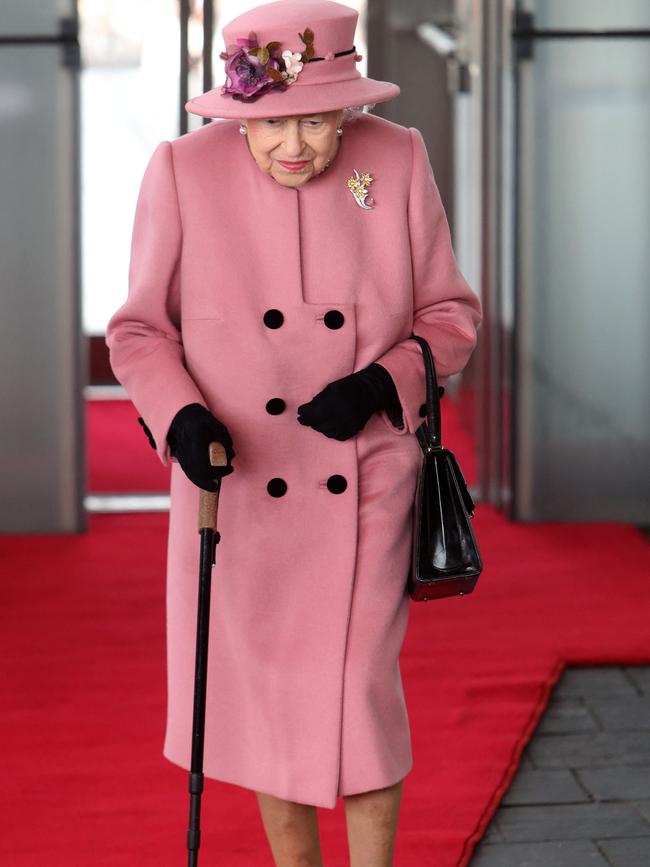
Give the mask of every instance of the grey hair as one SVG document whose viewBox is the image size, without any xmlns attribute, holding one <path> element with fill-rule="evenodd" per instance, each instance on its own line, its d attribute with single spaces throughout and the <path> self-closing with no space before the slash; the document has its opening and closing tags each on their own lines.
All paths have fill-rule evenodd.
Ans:
<svg viewBox="0 0 650 867">
<path fill-rule="evenodd" d="M 358 105 L 345 107 L 343 110 L 342 119 L 342 123 L 353 123 L 361 115 L 366 112 L 370 112 L 374 107 L 375 104 L 368 104 L 364 105 Z"/>
</svg>

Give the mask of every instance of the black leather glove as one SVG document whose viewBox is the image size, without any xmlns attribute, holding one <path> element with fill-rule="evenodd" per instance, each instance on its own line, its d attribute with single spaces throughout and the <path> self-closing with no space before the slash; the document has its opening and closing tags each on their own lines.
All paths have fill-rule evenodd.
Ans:
<svg viewBox="0 0 650 867">
<path fill-rule="evenodd" d="M 396 427 L 403 426 L 402 409 L 393 380 L 388 371 L 378 363 L 374 363 L 365 368 L 329 384 L 309 402 L 298 407 L 298 420 L 301 424 L 309 426 L 329 437 L 339 440 L 347 440 L 360 431 L 374 412 L 385 408 Z"/>
<path fill-rule="evenodd" d="M 174 416 L 167 434 L 167 439 L 172 455 L 177 458 L 180 465 L 186 476 L 197 486 L 207 491 L 216 492 L 218 488 L 214 480 L 234 472 L 230 463 L 236 453 L 233 448 L 230 434 L 225 425 L 200 404 L 194 403 L 185 406 Z M 211 441 L 219 441 L 225 447 L 228 464 L 223 467 L 210 465 L 208 448 Z"/>
</svg>

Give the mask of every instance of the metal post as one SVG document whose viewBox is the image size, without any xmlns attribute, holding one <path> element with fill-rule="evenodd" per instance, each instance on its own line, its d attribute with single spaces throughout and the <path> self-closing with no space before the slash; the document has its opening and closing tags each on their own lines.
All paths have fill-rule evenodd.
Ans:
<svg viewBox="0 0 650 867">
<path fill-rule="evenodd" d="M 180 77 L 179 100 L 179 135 L 185 134 L 188 130 L 188 120 L 187 113 L 184 107 L 188 99 L 189 46 L 188 45 L 188 24 L 190 9 L 190 4 L 189 0 L 180 0 L 179 11 L 180 53 Z"/>
<path fill-rule="evenodd" d="M 202 54 L 203 66 L 203 92 L 211 90 L 213 86 L 212 54 L 214 27 L 213 0 L 203 0 L 203 50 Z M 212 121 L 209 117 L 204 117 L 202 121 L 204 125 Z"/>
</svg>

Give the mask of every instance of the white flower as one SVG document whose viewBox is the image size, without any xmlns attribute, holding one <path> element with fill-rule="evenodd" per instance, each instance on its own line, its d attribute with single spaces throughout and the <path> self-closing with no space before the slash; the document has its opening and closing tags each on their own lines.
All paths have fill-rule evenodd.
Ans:
<svg viewBox="0 0 650 867">
<path fill-rule="evenodd" d="M 288 49 L 282 52 L 282 57 L 284 61 L 285 67 L 288 77 L 293 80 L 302 69 L 303 65 L 301 61 L 301 53 L 294 53 Z"/>
</svg>

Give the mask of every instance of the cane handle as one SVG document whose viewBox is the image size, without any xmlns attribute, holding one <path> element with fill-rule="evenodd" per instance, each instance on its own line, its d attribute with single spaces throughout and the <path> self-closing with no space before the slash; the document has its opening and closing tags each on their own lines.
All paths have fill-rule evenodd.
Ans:
<svg viewBox="0 0 650 867">
<path fill-rule="evenodd" d="M 204 529 L 208 529 L 216 530 L 219 491 L 213 492 L 200 489 L 199 512 L 199 533 Z M 209 458 L 212 466 L 226 466 L 228 462 L 224 446 L 219 441 L 212 441 L 209 446 Z"/>
</svg>

